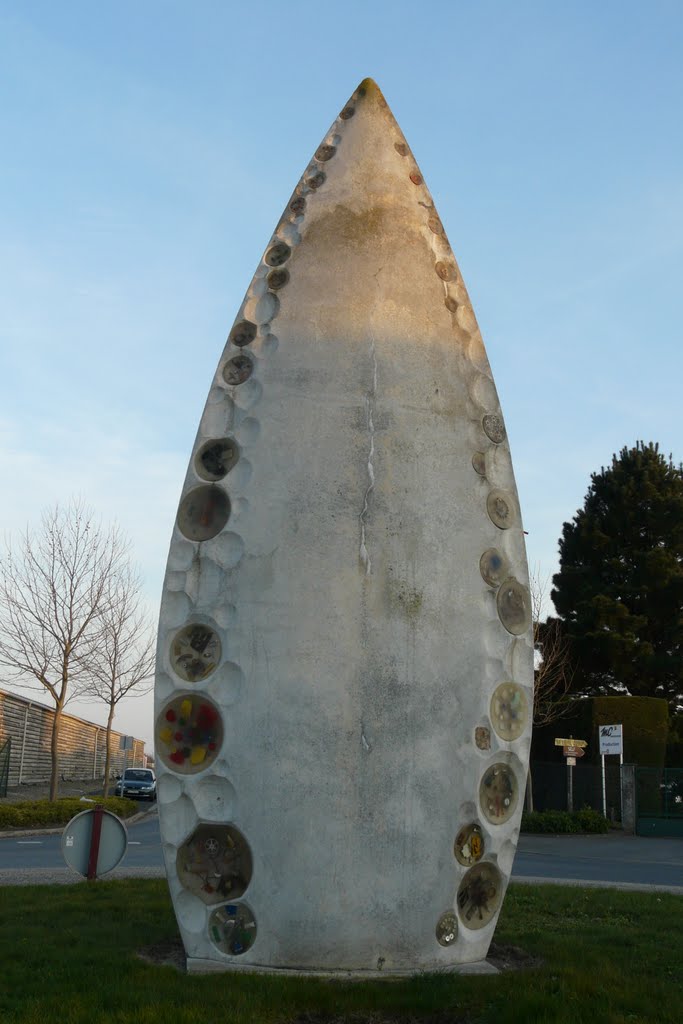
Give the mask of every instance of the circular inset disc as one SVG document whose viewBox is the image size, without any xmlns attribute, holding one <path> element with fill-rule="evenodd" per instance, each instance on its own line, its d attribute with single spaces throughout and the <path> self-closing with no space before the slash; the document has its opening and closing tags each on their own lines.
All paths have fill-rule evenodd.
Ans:
<svg viewBox="0 0 683 1024">
<path fill-rule="evenodd" d="M 325 162 L 331 159 L 335 155 L 336 151 L 335 145 L 323 144 L 318 149 L 315 154 L 315 159 L 321 162 Z"/>
<path fill-rule="evenodd" d="M 498 489 L 494 489 L 489 494 L 487 498 L 487 509 L 489 516 L 494 524 L 501 529 L 507 529 L 511 527 L 515 519 L 514 504 L 513 498 L 508 492 Z"/>
<path fill-rule="evenodd" d="M 268 286 L 271 290 L 276 291 L 284 287 L 289 282 L 289 271 L 285 268 L 274 268 L 268 275 L 267 280 Z"/>
<path fill-rule="evenodd" d="M 211 914 L 209 921 L 209 935 L 212 941 L 221 952 L 230 955 L 239 955 L 247 951 L 253 943 L 256 937 L 256 923 L 253 913 L 246 903 L 229 903 L 215 909 Z"/>
<path fill-rule="evenodd" d="M 503 763 L 496 763 L 487 769 L 480 784 L 479 798 L 483 813 L 487 820 L 494 824 L 500 824 L 508 820 L 516 808 L 518 795 L 518 789 L 516 777 L 510 767 Z"/>
<path fill-rule="evenodd" d="M 475 452 L 472 458 L 472 463 L 473 467 L 478 474 L 483 477 L 486 475 L 485 456 L 483 452 Z"/>
<path fill-rule="evenodd" d="M 188 492 L 181 501 L 178 512 L 177 521 L 179 529 L 186 538 L 193 541 L 204 541 L 218 535 L 227 523 L 230 513 L 230 502 L 226 493 L 216 486 L 202 485 Z"/>
<path fill-rule="evenodd" d="M 486 583 L 493 587 L 498 587 L 507 576 L 509 569 L 509 563 L 505 555 L 495 548 L 491 548 L 485 551 L 480 560 L 480 569 L 482 577 Z"/>
<path fill-rule="evenodd" d="M 278 267 L 282 266 L 289 258 L 291 254 L 291 249 L 285 242 L 278 242 L 271 247 L 266 253 L 265 257 L 265 261 L 269 266 Z"/>
<path fill-rule="evenodd" d="M 217 481 L 223 478 L 237 462 L 239 458 L 239 451 L 236 442 L 229 438 L 222 438 L 206 442 L 199 450 L 194 460 L 197 473 L 203 479 L 211 481 Z"/>
<path fill-rule="evenodd" d="M 497 607 L 500 620 L 507 630 L 514 635 L 519 635 L 527 631 L 531 625 L 531 604 L 529 590 L 512 577 L 504 580 L 497 594 Z"/>
<path fill-rule="evenodd" d="M 304 179 L 307 186 L 313 190 L 317 189 L 323 185 L 326 179 L 325 172 L 320 171 Z"/>
<path fill-rule="evenodd" d="M 446 261 L 438 261 L 435 265 L 435 270 L 440 279 L 444 281 L 450 281 L 454 279 L 456 275 L 454 266 Z"/>
<path fill-rule="evenodd" d="M 237 355 L 228 361 L 223 368 L 223 376 L 226 383 L 232 386 L 236 386 L 246 381 L 251 375 L 253 371 L 253 364 L 249 358 L 245 355 Z"/>
<path fill-rule="evenodd" d="M 155 749 L 164 764 L 175 773 L 192 774 L 205 770 L 216 758 L 223 741 L 223 727 L 220 713 L 214 703 L 205 697 L 181 695 L 174 698 L 165 705 L 157 719 L 155 731 L 156 740 Z"/>
<path fill-rule="evenodd" d="M 255 324 L 250 321 L 244 320 L 235 324 L 230 333 L 228 340 L 237 347 L 244 347 L 250 344 L 255 339 L 257 332 L 257 328 Z"/>
<path fill-rule="evenodd" d="M 525 692 L 516 684 L 512 682 L 504 682 L 497 687 L 492 696 L 490 706 L 490 715 L 493 726 L 500 737 L 505 740 L 512 741 L 517 740 L 526 727 L 528 720 L 528 702 Z"/>
<path fill-rule="evenodd" d="M 497 867 L 488 861 L 476 865 L 466 873 L 458 889 L 457 904 L 461 920 L 466 927 L 474 930 L 482 928 L 489 923 L 497 912 L 501 904 L 502 878 Z"/>
<path fill-rule="evenodd" d="M 231 825 L 217 825 L 201 824 L 178 849 L 176 865 L 179 880 L 183 886 L 209 905 L 240 897 L 245 893 L 252 876 L 252 855 L 245 838 L 239 830 Z"/>
<path fill-rule="evenodd" d="M 484 839 L 479 824 L 473 823 L 460 829 L 456 837 L 454 848 L 454 854 L 459 863 L 465 866 L 471 866 L 481 859 L 484 853 Z"/>
<path fill-rule="evenodd" d="M 435 935 L 438 941 L 442 946 L 449 946 L 453 944 L 457 938 L 458 924 L 456 914 L 452 911 L 447 911 L 441 915 L 437 923 Z"/>
<path fill-rule="evenodd" d="M 221 658 L 221 642 L 216 632 L 210 627 L 201 623 L 191 623 L 176 633 L 171 643 L 170 660 L 175 673 L 183 679 L 192 682 L 203 680 L 217 668 Z"/>
<path fill-rule="evenodd" d="M 505 439 L 506 433 L 504 424 L 502 418 L 496 414 L 488 414 L 483 417 L 483 427 L 486 434 L 494 443 L 499 444 Z"/>
</svg>

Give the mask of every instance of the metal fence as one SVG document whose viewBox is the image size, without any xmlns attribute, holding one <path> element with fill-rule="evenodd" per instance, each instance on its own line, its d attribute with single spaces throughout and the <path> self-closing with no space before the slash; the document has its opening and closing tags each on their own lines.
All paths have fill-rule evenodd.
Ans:
<svg viewBox="0 0 683 1024">
<path fill-rule="evenodd" d="M 640 835 L 683 835 L 683 769 L 637 767 L 636 772 L 637 830 Z"/>
<path fill-rule="evenodd" d="M 563 761 L 553 762 L 532 762 L 530 766 L 534 811 L 555 810 L 569 810 L 568 799 L 571 777 L 572 806 L 575 811 L 588 806 L 603 814 L 603 781 L 601 764 L 578 764 L 569 768 Z M 621 821 L 621 783 L 620 766 L 617 760 L 611 760 L 605 764 L 605 778 L 604 791 L 606 816 L 613 821 Z"/>
</svg>

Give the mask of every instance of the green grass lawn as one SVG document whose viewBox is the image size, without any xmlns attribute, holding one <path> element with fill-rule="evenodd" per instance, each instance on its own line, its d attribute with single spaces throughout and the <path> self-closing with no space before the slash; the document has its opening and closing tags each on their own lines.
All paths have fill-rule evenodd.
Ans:
<svg viewBox="0 0 683 1024">
<path fill-rule="evenodd" d="M 168 966 L 156 966 L 138 959 L 135 951 L 178 937 L 165 881 L 133 880 L 63 886 L 9 887 L 0 888 L 0 1021 L 4 1024 L 91 1024 L 102 1021 L 130 1024 L 246 1024 L 261 1022 L 312 1024 L 344 1021 L 424 1021 L 433 1024 L 504 1024 L 508 1022 L 547 1022 L 551 1024 L 620 1024 L 627 1021 L 678 1024 L 683 1020 L 683 899 L 678 896 L 543 886 L 511 886 L 495 936 L 498 943 L 517 946 L 545 960 L 538 969 L 490 976 L 425 975 L 406 980 L 359 982 L 239 975 L 184 976 Z"/>
</svg>

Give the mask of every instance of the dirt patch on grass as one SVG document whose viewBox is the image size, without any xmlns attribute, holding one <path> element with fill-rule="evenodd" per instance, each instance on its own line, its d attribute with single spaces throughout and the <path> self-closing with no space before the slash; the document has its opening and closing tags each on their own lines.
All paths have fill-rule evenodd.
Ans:
<svg viewBox="0 0 683 1024">
<path fill-rule="evenodd" d="M 502 945 L 492 942 L 489 948 L 488 961 L 501 971 L 520 971 L 536 969 L 542 966 L 544 962 L 542 958 L 528 953 L 519 947 L 510 945 Z"/>
<path fill-rule="evenodd" d="M 145 947 L 137 951 L 136 956 L 145 962 L 158 966 L 170 966 L 182 973 L 186 973 L 186 955 L 182 940 L 178 939 L 161 942 L 151 946 Z"/>
</svg>

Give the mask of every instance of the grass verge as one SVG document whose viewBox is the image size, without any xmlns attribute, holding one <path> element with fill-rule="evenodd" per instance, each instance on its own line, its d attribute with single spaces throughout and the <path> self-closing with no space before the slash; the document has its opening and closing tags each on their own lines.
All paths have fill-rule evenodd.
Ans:
<svg viewBox="0 0 683 1024">
<path fill-rule="evenodd" d="M 167 966 L 155 966 L 136 957 L 137 950 L 174 939 L 177 933 L 165 881 L 135 880 L 68 886 L 5 887 L 0 902 L 0 1019 L 5 1024 L 36 1024 L 54 1020 L 64 1024 L 250 1024 L 276 1022 L 306 1024 L 347 1021 L 424 1021 L 433 1024 L 541 1024 L 580 1024 L 588 1021 L 600 1024 L 679 1024 L 683 995 L 683 901 L 680 897 L 546 886 L 511 886 L 496 933 L 496 942 L 516 945 L 544 959 L 543 966 L 532 971 L 480 977 L 434 974 L 398 981 L 349 982 L 245 975 L 184 976 Z"/>
<path fill-rule="evenodd" d="M 56 827 L 67 824 L 76 814 L 94 807 L 95 803 L 85 802 L 76 797 L 59 799 L 55 801 L 43 800 L 24 801 L 0 805 L 0 830 L 46 828 Z M 95 802 L 122 818 L 130 817 L 137 812 L 136 802 L 119 797 L 109 797 L 105 799 L 98 798 Z"/>
</svg>

